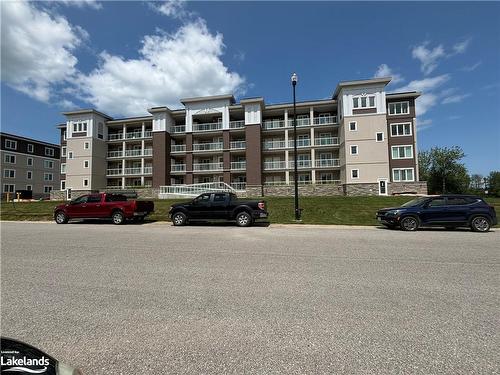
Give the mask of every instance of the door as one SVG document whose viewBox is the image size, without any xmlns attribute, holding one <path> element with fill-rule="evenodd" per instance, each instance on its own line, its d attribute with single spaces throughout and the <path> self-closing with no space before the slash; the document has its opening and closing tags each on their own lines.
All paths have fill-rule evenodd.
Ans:
<svg viewBox="0 0 500 375">
<path fill-rule="evenodd" d="M 88 198 L 88 195 L 83 195 L 85 196 L 81 196 L 70 202 L 68 207 L 67 208 L 67 212 L 70 217 L 75 218 L 80 218 L 85 217 L 86 206 Z"/>
<path fill-rule="evenodd" d="M 378 180 L 379 190 L 379 195 L 388 195 L 387 190 L 387 179 L 380 179 Z"/>
<path fill-rule="evenodd" d="M 437 197 L 428 202 L 424 208 L 423 208 L 421 216 L 421 220 L 425 223 L 430 223 L 428 224 L 437 223 L 441 223 L 447 221 L 447 205 L 446 198 L 442 197 Z"/>
<path fill-rule="evenodd" d="M 194 199 L 189 210 L 191 218 L 198 219 L 210 219 L 210 203 L 211 193 L 206 193 L 201 195 Z"/>
<path fill-rule="evenodd" d="M 466 223 L 468 215 L 467 214 L 470 209 L 470 199 L 463 197 L 447 197 L 447 207 L 446 220 L 451 223 Z"/>
<path fill-rule="evenodd" d="M 213 195 L 213 199 L 210 210 L 211 215 L 213 219 L 226 219 L 228 216 L 227 207 L 228 209 L 228 204 L 227 199 L 228 195 L 224 193 L 214 193 Z"/>
<path fill-rule="evenodd" d="M 107 217 L 106 209 L 104 205 L 102 204 L 101 203 L 101 196 L 98 194 L 94 194 L 88 196 L 86 207 L 87 215 L 87 217 L 98 218 Z"/>
</svg>

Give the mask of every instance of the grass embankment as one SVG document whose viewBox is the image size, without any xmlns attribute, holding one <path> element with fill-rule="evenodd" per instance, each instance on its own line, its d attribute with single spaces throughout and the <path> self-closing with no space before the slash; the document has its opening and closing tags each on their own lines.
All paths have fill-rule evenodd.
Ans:
<svg viewBox="0 0 500 375">
<path fill-rule="evenodd" d="M 303 210 L 302 218 L 304 224 L 333 224 L 356 225 L 377 225 L 375 218 L 375 213 L 379 208 L 399 205 L 412 199 L 412 197 L 380 197 L 301 197 L 300 206 Z M 31 220 L 35 221 L 48 220 L 53 220 L 53 208 L 60 202 L 48 201 L 20 203 L 1 202 L 1 220 Z M 270 213 L 270 223 L 294 223 L 294 206 L 293 197 L 266 197 L 267 208 Z M 168 220 L 167 215 L 171 204 L 186 200 L 155 200 L 155 211 L 148 219 L 164 221 Z M 500 214 L 500 198 L 486 198 L 487 202 L 495 207 L 496 211 Z"/>
</svg>

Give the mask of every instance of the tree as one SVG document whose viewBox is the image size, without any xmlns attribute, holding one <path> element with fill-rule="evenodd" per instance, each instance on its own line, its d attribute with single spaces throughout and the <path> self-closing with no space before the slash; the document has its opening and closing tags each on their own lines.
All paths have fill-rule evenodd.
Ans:
<svg viewBox="0 0 500 375">
<path fill-rule="evenodd" d="M 427 151 L 423 151 L 419 153 L 419 170 L 420 178 L 427 181 L 429 192 L 434 193 L 463 193 L 468 190 L 470 182 L 470 178 L 467 170 L 464 164 L 459 161 L 465 157 L 463 150 L 459 146 L 454 146 L 450 148 L 446 147 L 434 147 Z"/>
<path fill-rule="evenodd" d="M 478 174 L 472 174 L 470 178 L 470 186 L 471 190 L 475 193 L 478 193 L 484 190 L 484 178 L 482 175 Z"/>
<path fill-rule="evenodd" d="M 487 186 L 488 194 L 496 196 L 500 196 L 500 171 L 491 171 L 487 179 Z"/>
</svg>

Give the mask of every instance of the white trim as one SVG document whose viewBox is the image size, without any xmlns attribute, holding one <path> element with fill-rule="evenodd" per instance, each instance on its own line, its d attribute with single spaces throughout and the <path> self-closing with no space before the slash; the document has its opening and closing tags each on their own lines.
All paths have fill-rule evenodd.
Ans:
<svg viewBox="0 0 500 375">
<path fill-rule="evenodd" d="M 33 191 L 33 185 L 26 185 L 26 190 L 31 191 Z M 29 186 L 29 190 L 28 188 Z"/>
<path fill-rule="evenodd" d="M 393 168 L 392 171 L 392 180 L 395 182 L 414 182 L 415 180 L 415 172 L 414 168 Z M 394 174 L 395 171 L 401 171 L 404 170 L 412 170 L 412 177 L 414 177 L 410 180 L 402 180 L 400 179 L 396 180 Z M 405 174 L 406 176 L 406 173 Z"/>
<path fill-rule="evenodd" d="M 377 179 L 378 187 L 378 195 L 387 196 L 388 194 L 388 178 L 379 178 Z M 381 181 L 385 181 L 385 193 L 383 194 L 381 193 L 380 188 L 380 183 Z"/>
<path fill-rule="evenodd" d="M 84 150 L 89 150 L 90 148 L 90 142 L 86 141 L 84 143 Z"/>
<path fill-rule="evenodd" d="M 358 130 L 357 125 L 357 121 L 349 121 L 349 131 L 356 131 Z M 354 129 L 351 129 L 351 124 L 354 124 Z"/>
<path fill-rule="evenodd" d="M 61 149 L 61 157 L 66 157 L 67 155 L 67 146 L 62 146 Z"/>
<path fill-rule="evenodd" d="M 351 169 L 351 179 L 359 179 L 359 174 L 360 176 L 359 170 L 360 169 Z M 357 177 L 354 177 L 353 175 L 353 171 L 357 171 Z"/>
<path fill-rule="evenodd" d="M 62 174 L 66 174 L 66 163 L 61 163 L 60 166 L 60 173 Z"/>
<path fill-rule="evenodd" d="M 3 184 L 3 193 L 10 193 L 15 194 L 16 188 L 15 189 L 15 184 Z M 6 191 L 5 187 L 7 186 L 11 186 L 13 187 L 12 191 Z"/>
<path fill-rule="evenodd" d="M 50 193 L 50 191 L 54 190 L 53 189 L 53 185 L 44 185 L 44 194 L 46 194 Z M 50 188 L 50 190 L 48 191 L 47 192 L 47 188 Z"/>
<path fill-rule="evenodd" d="M 54 181 L 54 174 L 49 172 L 44 172 L 43 182 L 44 181 Z M 47 179 L 47 177 L 49 177 L 50 175 L 50 179 Z"/>
<path fill-rule="evenodd" d="M 28 143 L 27 146 L 27 152 L 30 153 L 34 153 L 34 144 Z"/>
<path fill-rule="evenodd" d="M 34 166 L 34 161 L 33 157 L 27 157 L 26 162 L 28 167 L 29 166 Z M 31 160 L 31 164 L 30 165 L 29 160 Z"/>
<path fill-rule="evenodd" d="M 376 136 L 375 141 L 378 142 L 383 142 L 385 140 L 385 136 L 384 132 L 376 132 Z M 378 134 L 382 134 L 382 139 L 380 140 L 378 140 Z"/>
<path fill-rule="evenodd" d="M 54 169 L 54 160 L 50 160 L 44 159 L 43 165 L 44 169 Z"/>
<path fill-rule="evenodd" d="M 68 151 L 68 155 L 67 159 L 72 160 L 74 159 L 74 155 L 73 151 Z"/>
<path fill-rule="evenodd" d="M 17 141 L 15 140 L 9 139 L 7 137 L 4 141 L 4 145 L 5 149 L 12 150 L 17 150 Z M 10 146 L 11 142 L 13 145 L 13 147 Z M 7 142 L 9 142 L 9 146 L 8 147 Z"/>
<path fill-rule="evenodd" d="M 402 122 L 400 123 L 391 123 L 390 126 L 390 133 L 391 137 L 411 136 L 413 135 L 413 127 L 411 122 Z M 394 135 L 393 132 L 393 127 L 394 125 L 398 126 L 399 125 L 403 125 L 403 134 L 398 134 Z M 409 125 L 410 134 L 405 134 L 405 129 L 404 125 Z M 397 130 L 397 127 L 396 128 Z"/>
<path fill-rule="evenodd" d="M 391 146 L 391 158 L 392 160 L 409 159 L 413 159 L 414 155 L 413 150 L 413 145 L 394 145 L 396 146 Z M 405 156 L 400 158 L 398 149 L 398 157 L 394 157 L 394 149 L 398 148 L 396 149 L 405 148 L 404 152 L 405 154 Z M 411 151 L 411 155 L 410 156 L 406 156 L 406 148 L 409 147 Z"/>
<path fill-rule="evenodd" d="M 359 146 L 357 145 L 350 145 L 349 147 L 350 155 L 355 155 L 353 156 L 359 155 Z M 352 148 L 355 147 L 356 147 L 356 153 L 351 152 L 353 151 Z"/>
<path fill-rule="evenodd" d="M 66 184 L 66 180 L 60 180 L 60 191 L 62 191 L 66 190 L 66 186 L 64 186 L 64 189 L 63 186 L 62 186 L 64 182 L 64 185 Z"/>
<path fill-rule="evenodd" d="M 45 156 L 48 156 L 53 157 L 55 155 L 55 151 L 53 147 L 49 147 L 45 146 Z"/>
<path fill-rule="evenodd" d="M 4 156 L 4 163 L 7 164 L 18 164 L 16 163 L 17 159 L 16 155 L 13 155 L 9 153 L 5 153 Z M 10 161 L 10 157 L 13 157 L 14 158 L 14 162 Z M 7 161 L 7 157 L 9 157 L 9 161 Z"/>
<path fill-rule="evenodd" d="M 28 180 L 32 180 L 33 178 L 33 171 L 29 170 L 30 171 L 26 171 L 26 179 Z M 27 174 L 31 173 L 31 177 L 29 177 L 29 175 Z"/>
<path fill-rule="evenodd" d="M 4 169 L 3 172 L 3 178 L 6 179 L 12 179 L 16 178 L 16 170 L 14 169 Z M 8 176 L 6 176 L 6 172 L 8 172 Z M 14 172 L 12 176 L 10 172 Z"/>
<path fill-rule="evenodd" d="M 89 160 L 84 160 L 83 166 L 85 169 L 89 168 L 89 164 L 90 166 Z"/>
<path fill-rule="evenodd" d="M 85 187 L 89 187 L 89 184 L 90 182 L 88 178 L 84 178 L 82 182 L 82 186 Z M 86 182 L 88 183 L 85 183 Z"/>
<path fill-rule="evenodd" d="M 398 102 L 392 102 L 388 103 L 388 115 L 391 116 L 406 115 L 410 114 L 410 108 L 409 101 L 400 101 Z M 405 103 L 407 104 L 407 112 L 395 113 L 391 113 L 390 111 L 391 105 L 402 104 Z M 401 105 L 401 111 L 403 106 Z"/>
<path fill-rule="evenodd" d="M 352 98 L 352 108 L 353 110 L 360 109 L 367 109 L 376 108 L 376 95 L 374 94 L 368 94 L 364 95 L 353 95 Z M 366 98 L 366 106 L 361 106 L 361 102 L 363 98 Z M 373 105 L 369 105 L 370 99 L 372 96 L 373 98 Z M 358 99 L 358 106 L 354 106 L 355 99 Z"/>
</svg>

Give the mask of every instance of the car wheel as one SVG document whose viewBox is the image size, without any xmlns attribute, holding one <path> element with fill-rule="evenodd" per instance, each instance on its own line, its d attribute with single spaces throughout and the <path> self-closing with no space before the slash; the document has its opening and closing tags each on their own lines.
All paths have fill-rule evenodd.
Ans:
<svg viewBox="0 0 500 375">
<path fill-rule="evenodd" d="M 124 215 L 121 211 L 117 211 L 112 214 L 112 220 L 113 224 L 119 225 L 124 223 L 125 219 Z"/>
<path fill-rule="evenodd" d="M 57 224 L 65 224 L 68 222 L 68 218 L 64 212 L 60 211 L 58 212 L 57 212 L 55 216 L 55 220 Z"/>
<path fill-rule="evenodd" d="M 418 229 L 419 223 L 417 218 L 413 216 L 408 216 L 406 217 L 405 217 L 401 220 L 400 225 L 401 230 L 406 231 L 415 231 Z"/>
<path fill-rule="evenodd" d="M 473 231 L 480 232 L 488 232 L 490 229 L 490 222 L 487 217 L 481 216 L 477 216 L 475 217 L 474 217 L 471 223 L 471 227 Z"/>
<path fill-rule="evenodd" d="M 247 227 L 252 225 L 252 219 L 251 215 L 246 212 L 242 212 L 237 215 L 236 220 L 237 225 L 241 227 Z"/>
<path fill-rule="evenodd" d="M 172 221 L 174 226 L 182 226 L 186 224 L 187 222 L 187 217 L 184 213 L 180 212 L 179 212 L 172 215 Z"/>
</svg>

